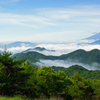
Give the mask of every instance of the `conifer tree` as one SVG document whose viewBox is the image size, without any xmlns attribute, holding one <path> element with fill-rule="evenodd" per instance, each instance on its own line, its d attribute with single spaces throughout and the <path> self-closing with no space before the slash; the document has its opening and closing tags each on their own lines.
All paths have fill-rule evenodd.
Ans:
<svg viewBox="0 0 100 100">
<path fill-rule="evenodd" d="M 19 60 L 17 61 L 13 59 L 15 58 L 11 58 L 11 56 L 12 54 L 6 50 L 3 52 L 1 52 L 0 57 L 0 95 L 11 95 L 19 93 L 23 92 L 22 91 L 22 86 L 23 88 L 25 84 L 29 75 L 23 72 L 21 72 L 25 69 L 21 67 L 21 64 L 25 62 L 25 60 Z"/>
</svg>

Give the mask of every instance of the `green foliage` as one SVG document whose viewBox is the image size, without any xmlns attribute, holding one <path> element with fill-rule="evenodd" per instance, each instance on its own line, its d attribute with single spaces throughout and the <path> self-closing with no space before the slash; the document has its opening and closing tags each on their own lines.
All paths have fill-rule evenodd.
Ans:
<svg viewBox="0 0 100 100">
<path fill-rule="evenodd" d="M 18 53 L 12 56 L 12 57 L 15 56 L 16 56 L 16 60 L 22 59 L 25 58 L 30 60 L 30 58 L 35 60 L 33 61 L 38 61 L 40 59 L 56 59 L 58 57 L 54 56 L 46 56 L 40 53 L 33 51 L 29 51 L 31 52 L 25 52 L 27 53 L 21 52 L 23 53 Z"/>
<path fill-rule="evenodd" d="M 0 95 L 0 100 L 28 100 L 24 98 L 24 99 L 18 96 L 12 97 L 1 97 Z"/>
<path fill-rule="evenodd" d="M 75 74 L 74 72 L 74 76 L 73 74 L 72 79 L 74 83 L 73 85 L 69 86 L 69 94 L 74 98 L 85 100 L 91 100 L 93 97 L 95 93 L 94 91 L 96 90 L 92 87 L 92 83 L 91 80 L 87 80 L 81 77 L 78 73 L 77 71 Z"/>
<path fill-rule="evenodd" d="M 84 77 L 86 79 L 90 79 L 88 78 L 95 79 L 99 79 L 100 77 L 100 71 L 98 70 L 93 70 L 95 71 L 89 70 L 88 70 L 82 67 L 82 66 L 77 65 L 73 65 L 68 68 L 61 67 L 57 67 L 53 66 L 52 68 L 56 71 L 59 72 L 60 71 L 64 71 L 66 75 L 66 76 L 70 77 L 76 72 L 78 72 L 80 76 Z"/>
<path fill-rule="evenodd" d="M 78 72 L 75 72 L 73 76 L 70 77 L 75 81 L 73 82 L 77 82 L 82 81 L 82 77 L 80 76 Z"/>
<path fill-rule="evenodd" d="M 20 91 L 20 88 L 25 84 L 28 77 L 28 74 L 21 72 L 25 69 L 21 67 L 21 64 L 25 61 L 23 60 L 14 61 L 13 58 L 10 58 L 11 53 L 10 53 L 5 50 L 0 56 L 0 95 L 11 95 L 15 94 Z"/>
<path fill-rule="evenodd" d="M 60 95 L 64 97 L 65 98 L 66 97 L 67 99 L 68 96 L 65 91 L 67 88 L 66 86 L 70 85 L 71 83 L 72 85 L 72 81 L 67 77 L 66 76 L 64 72 L 63 71 L 59 71 L 58 73 L 54 71 L 51 67 L 47 67 L 43 66 L 42 68 L 38 69 L 37 74 L 37 79 L 39 79 L 38 85 L 40 89 L 41 93 L 42 93 L 49 98 L 50 98 L 50 95 Z"/>
<path fill-rule="evenodd" d="M 98 79 L 93 79 L 92 82 L 92 86 L 95 91 L 94 90 L 95 96 L 96 98 L 97 96 L 100 100 L 100 79 L 96 80 Z"/>
</svg>

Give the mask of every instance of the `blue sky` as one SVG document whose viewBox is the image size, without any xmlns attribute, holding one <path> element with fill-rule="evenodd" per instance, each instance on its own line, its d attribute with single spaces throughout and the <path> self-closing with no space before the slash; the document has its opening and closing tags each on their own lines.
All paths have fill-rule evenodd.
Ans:
<svg viewBox="0 0 100 100">
<path fill-rule="evenodd" d="M 90 36 L 99 32 L 100 32 L 100 0 L 0 0 L 0 42 L 5 42 L 24 41 L 34 42 L 43 43 L 55 43 L 53 42 L 60 43 L 70 41 L 77 40 L 89 37 Z"/>
</svg>

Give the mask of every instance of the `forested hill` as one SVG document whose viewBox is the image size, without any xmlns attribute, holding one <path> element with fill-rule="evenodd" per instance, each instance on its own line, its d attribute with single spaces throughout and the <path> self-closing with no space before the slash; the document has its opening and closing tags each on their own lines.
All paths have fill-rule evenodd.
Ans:
<svg viewBox="0 0 100 100">
<path fill-rule="evenodd" d="M 33 51 L 28 52 L 24 53 L 25 52 L 18 53 L 12 56 L 16 56 L 16 60 L 25 58 L 32 61 L 34 58 L 37 62 L 40 58 L 41 59 L 49 60 L 47 59 L 54 60 L 66 60 L 77 61 L 83 63 L 89 64 L 93 62 L 96 62 L 100 64 L 100 50 L 96 49 L 89 51 L 88 52 L 84 50 L 81 49 L 77 50 L 68 54 L 60 55 L 62 56 L 47 56 L 37 52 Z"/>
<path fill-rule="evenodd" d="M 86 69 L 81 66 L 77 65 L 73 65 L 68 68 L 62 67 L 58 67 L 52 66 L 52 67 L 56 72 L 63 71 L 65 72 L 66 76 L 70 77 L 76 72 L 78 72 L 80 75 L 81 76 L 85 78 L 86 79 L 90 79 L 88 78 L 93 79 L 99 79 L 100 77 L 100 70 L 94 70 L 96 71 L 88 70 Z"/>
<path fill-rule="evenodd" d="M 95 62 L 100 63 L 100 50 L 96 49 L 94 49 L 90 51 L 87 52 L 87 51 L 80 49 L 78 50 L 77 50 L 68 54 L 63 55 L 59 56 L 59 59 L 68 60 L 69 59 L 73 60 L 77 60 L 82 63 L 86 63 L 89 64 L 93 62 Z"/>
<path fill-rule="evenodd" d="M 53 59 L 58 59 L 58 57 L 56 56 L 47 56 L 42 54 L 35 51 L 31 51 L 24 53 L 25 52 L 18 53 L 12 56 L 16 56 L 16 60 L 22 59 L 27 58 L 25 59 L 31 60 L 29 58 L 38 60 L 41 59 L 50 59 L 55 60 Z"/>
</svg>

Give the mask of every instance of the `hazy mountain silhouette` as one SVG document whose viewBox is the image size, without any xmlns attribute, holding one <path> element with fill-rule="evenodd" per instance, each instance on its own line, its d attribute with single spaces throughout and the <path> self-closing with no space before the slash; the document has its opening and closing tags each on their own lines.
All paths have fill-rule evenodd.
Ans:
<svg viewBox="0 0 100 100">
<path fill-rule="evenodd" d="M 34 47 L 38 44 L 29 42 L 22 42 L 19 41 L 11 43 L 5 46 L 8 48 L 16 47 L 27 46 L 25 47 L 29 46 L 27 47 L 31 46 L 29 47 Z"/>
<path fill-rule="evenodd" d="M 100 33 L 98 33 L 94 35 L 87 38 L 84 39 L 90 40 L 91 39 L 96 40 L 100 40 Z"/>
</svg>

